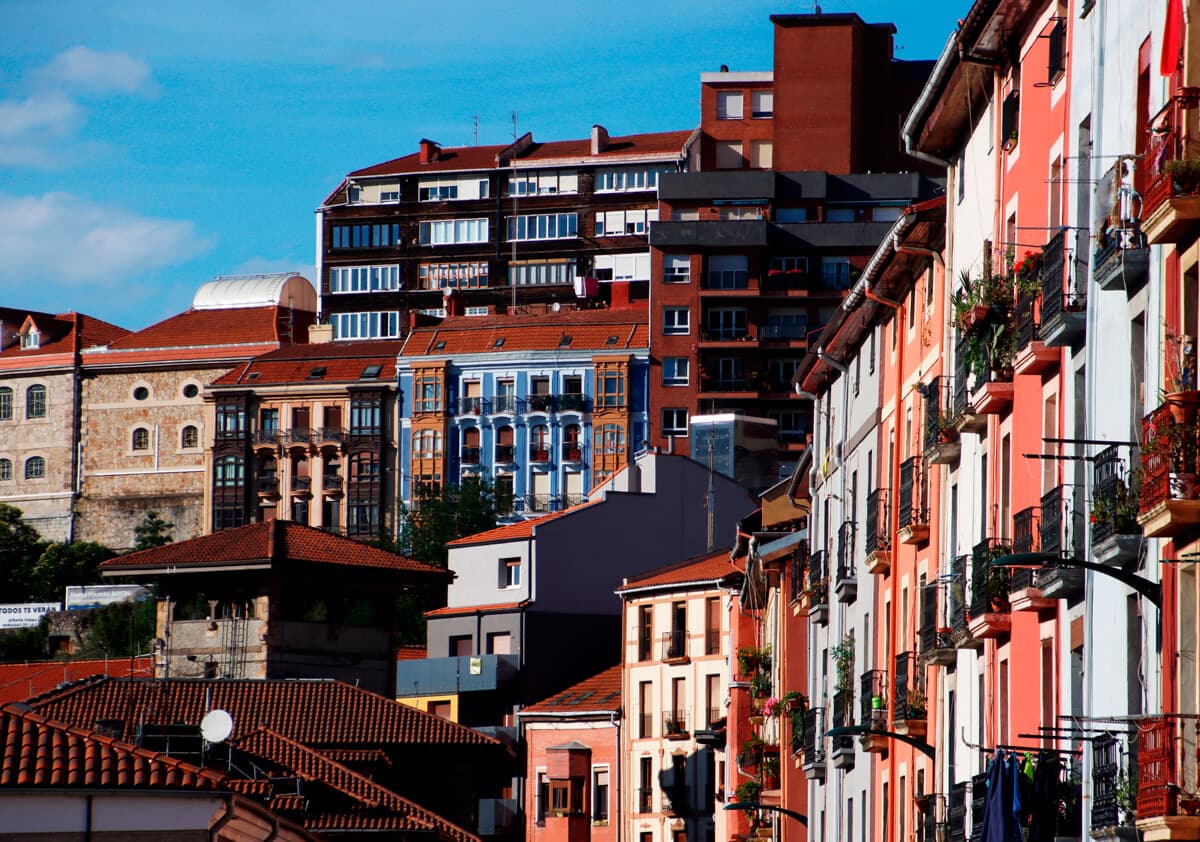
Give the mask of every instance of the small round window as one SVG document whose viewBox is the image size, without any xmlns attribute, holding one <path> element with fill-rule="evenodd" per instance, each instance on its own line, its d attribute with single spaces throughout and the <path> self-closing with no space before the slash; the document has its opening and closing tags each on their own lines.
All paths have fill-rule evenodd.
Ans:
<svg viewBox="0 0 1200 842">
<path fill-rule="evenodd" d="M 134 399 L 140 401 L 146 400 L 149 396 L 149 389 L 144 386 L 139 386 L 134 389 L 133 394 Z"/>
<path fill-rule="evenodd" d="M 182 393 L 185 398 L 193 398 L 197 396 L 199 391 L 197 385 L 190 383 L 183 387 Z"/>
</svg>

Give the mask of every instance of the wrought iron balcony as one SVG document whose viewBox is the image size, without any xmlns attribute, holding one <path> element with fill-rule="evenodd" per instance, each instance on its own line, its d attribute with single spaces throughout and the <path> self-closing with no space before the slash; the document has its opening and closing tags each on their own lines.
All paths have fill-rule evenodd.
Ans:
<svg viewBox="0 0 1200 842">
<path fill-rule="evenodd" d="M 953 422 L 951 377 L 939 376 L 934 378 L 921 389 L 924 401 L 924 454 L 931 464 L 950 464 L 957 460 L 961 451 L 959 433 Z"/>
<path fill-rule="evenodd" d="M 902 652 L 895 655 L 895 669 L 893 674 L 892 717 L 896 730 L 900 733 L 919 735 L 924 735 L 927 710 L 926 701 L 919 682 L 921 669 L 915 652 Z"/>
<path fill-rule="evenodd" d="M 497 444 L 495 447 L 495 458 L 496 462 L 505 463 L 510 463 L 515 461 L 515 447 L 512 445 L 505 445 Z"/>
<path fill-rule="evenodd" d="M 877 669 L 864 672 L 860 678 L 860 725 L 879 730 L 888 730 L 888 708 L 890 695 L 886 671 Z M 865 735 L 861 738 L 864 749 L 869 752 L 881 753 L 887 750 L 887 741 L 879 736 Z"/>
<path fill-rule="evenodd" d="M 952 636 L 957 647 L 975 648 L 976 644 L 969 633 L 968 596 L 968 585 L 971 568 L 971 556 L 963 554 L 955 557 L 951 563 L 951 577 L 947 587 L 947 616 Z"/>
<path fill-rule="evenodd" d="M 1187 392 L 1170 396 L 1170 400 L 1142 420 L 1142 472 L 1138 519 L 1147 537 L 1176 537 L 1200 525 L 1200 491 L 1197 487 L 1197 473 L 1200 469 L 1200 441 L 1197 424 L 1200 407 L 1200 392 Z"/>
<path fill-rule="evenodd" d="M 294 427 L 286 431 L 286 439 L 289 445 L 296 446 L 310 445 L 314 440 L 314 432 L 311 428 L 303 427 Z"/>
<path fill-rule="evenodd" d="M 685 629 L 676 629 L 671 631 L 663 633 L 661 637 L 661 659 L 665 661 L 685 660 L 688 656 L 687 645 L 687 633 Z"/>
<path fill-rule="evenodd" d="M 539 395 L 530 395 L 525 397 L 523 410 L 526 412 L 541 412 L 548 413 L 553 410 L 553 396 L 545 394 Z"/>
<path fill-rule="evenodd" d="M 1070 288 L 1073 276 L 1066 272 L 1065 236 L 1072 229 L 1062 228 L 1045 245 L 1042 255 L 1041 334 L 1042 340 L 1047 346 L 1058 347 L 1078 344 L 1084 337 L 1086 321 L 1086 292 Z"/>
<path fill-rule="evenodd" d="M 1120 456 L 1118 447 L 1114 445 L 1104 449 L 1097 454 L 1092 464 L 1092 483 L 1093 497 L 1091 509 L 1091 537 L 1094 550 L 1098 560 L 1107 561 L 1118 561 L 1103 557 L 1099 546 L 1110 542 L 1113 535 L 1141 535 L 1142 529 L 1137 520 L 1140 498 L 1138 488 L 1131 488 L 1125 462 Z"/>
<path fill-rule="evenodd" d="M 1121 767 L 1121 757 L 1117 740 L 1109 735 L 1102 735 L 1092 740 L 1092 788 L 1091 827 L 1092 831 L 1118 826 L 1119 821 L 1118 800 L 1118 788 L 1124 771 Z"/>
<path fill-rule="evenodd" d="M 834 767 L 840 769 L 853 769 L 855 756 L 855 747 L 853 737 L 848 735 L 834 736 L 831 743 Z M 833 695 L 833 727 L 853 725 L 853 694 L 851 690 L 839 689 Z"/>
<path fill-rule="evenodd" d="M 825 722 L 825 711 L 823 707 L 813 707 L 804 711 L 803 718 L 803 764 L 809 779 L 824 779 L 825 750 L 823 733 L 827 730 Z"/>
<path fill-rule="evenodd" d="M 899 542 L 907 544 L 919 544 L 928 541 L 929 535 L 928 515 L 925 502 L 925 469 L 920 458 L 914 456 L 904 461 L 900 467 L 900 486 L 897 500 L 898 512 Z"/>
<path fill-rule="evenodd" d="M 1140 230 L 1129 228 L 1117 228 L 1106 232 L 1107 243 L 1097 248 L 1094 254 L 1094 280 L 1099 288 L 1105 290 L 1124 290 L 1130 295 L 1142 288 L 1148 279 L 1150 254 L 1144 235 Z"/>
<path fill-rule="evenodd" d="M 458 409 L 458 414 L 463 415 L 477 415 L 490 412 L 490 402 L 482 397 L 475 396 L 471 397 L 464 397 L 459 400 Z"/>
<path fill-rule="evenodd" d="M 307 476 L 300 476 L 292 475 L 290 483 L 290 488 L 292 492 L 297 492 L 302 493 L 311 491 L 311 477 Z"/>
<path fill-rule="evenodd" d="M 551 453 L 549 446 L 543 445 L 531 444 L 529 450 L 529 461 L 541 463 L 550 461 Z"/>
<path fill-rule="evenodd" d="M 1013 516 L 1013 553 L 1030 553 L 1038 550 L 1038 522 L 1040 514 L 1040 507 L 1028 507 L 1017 512 Z"/>
<path fill-rule="evenodd" d="M 589 409 L 589 400 L 586 395 L 579 393 L 563 393 L 555 396 L 554 401 L 555 406 L 558 412 L 587 412 Z"/>
<path fill-rule="evenodd" d="M 857 584 L 854 547 L 855 524 L 851 521 L 845 521 L 838 531 L 837 542 L 837 566 L 835 588 L 839 601 L 846 603 L 852 602 L 856 599 Z"/>
<path fill-rule="evenodd" d="M 827 560 L 825 551 L 819 550 L 811 554 L 808 561 L 808 580 L 806 592 L 809 600 L 809 615 L 818 623 L 827 623 L 828 587 Z"/>
<path fill-rule="evenodd" d="M 322 476 L 322 487 L 324 491 L 341 491 L 343 486 L 343 477 L 338 474 L 327 474 Z"/>
<path fill-rule="evenodd" d="M 947 799 L 947 813 L 948 835 L 949 842 L 966 842 L 967 786 L 966 782 L 952 784 Z"/>
<path fill-rule="evenodd" d="M 971 827 L 970 837 L 971 842 L 981 842 L 983 830 L 985 807 L 987 795 L 987 774 L 985 772 L 972 777 L 970 785 L 970 793 Z"/>
<path fill-rule="evenodd" d="M 271 428 L 267 429 L 259 429 L 254 432 L 254 444 L 262 446 L 277 446 L 280 442 L 280 431 L 276 428 Z"/>
<path fill-rule="evenodd" d="M 508 394 L 493 396 L 490 400 L 491 414 L 515 414 L 517 410 L 517 399 L 515 395 Z"/>
<path fill-rule="evenodd" d="M 866 571 L 873 574 L 887 574 L 890 569 L 891 538 L 890 533 L 890 498 L 888 489 L 880 488 L 873 491 L 868 495 L 865 517 L 864 545 Z"/>
<path fill-rule="evenodd" d="M 340 445 L 344 442 L 346 435 L 346 431 L 340 427 L 330 427 L 326 426 L 317 429 L 316 434 L 317 440 L 322 444 L 333 444 Z"/>
<path fill-rule="evenodd" d="M 577 462 L 582 460 L 582 447 L 577 443 L 567 442 L 562 444 L 562 460 L 565 462 Z"/>
<path fill-rule="evenodd" d="M 920 652 L 923 661 L 940 665 L 955 664 L 956 658 L 948 609 L 946 618 L 939 617 L 939 603 L 946 600 L 946 595 L 953 586 L 952 582 L 948 584 L 937 583 L 925 585 L 920 592 L 921 623 L 919 632 Z"/>
<path fill-rule="evenodd" d="M 1010 554 L 1010 548 L 993 539 L 984 539 L 973 548 L 971 561 L 972 571 L 971 577 L 972 587 L 970 606 L 970 633 L 973 638 L 997 637 L 1008 632 L 1011 627 L 1010 607 L 1009 603 L 1010 577 L 1008 568 L 991 566 L 991 561 L 997 557 Z"/>
<path fill-rule="evenodd" d="M 477 465 L 481 463 L 481 448 L 478 446 L 464 446 L 461 450 L 461 462 L 465 465 Z"/>
<path fill-rule="evenodd" d="M 259 494 L 265 496 L 276 496 L 279 492 L 279 479 L 276 474 L 259 476 L 256 481 Z"/>
<path fill-rule="evenodd" d="M 684 710 L 665 711 L 662 715 L 663 730 L 662 731 L 663 736 L 668 739 L 675 738 L 683 738 L 687 736 L 689 732 L 687 720 L 687 712 Z"/>
<path fill-rule="evenodd" d="M 1139 821 L 1197 815 L 1200 805 L 1196 799 L 1198 771 L 1193 757 L 1189 758 L 1188 753 L 1193 752 L 1200 726 L 1195 719 L 1167 715 L 1144 718 L 1138 722 L 1137 785 L 1136 815 Z M 1197 829 L 1200 819 L 1193 819 L 1193 832 Z"/>
<path fill-rule="evenodd" d="M 557 511 L 561 508 L 558 498 L 552 495 L 531 494 L 525 496 L 525 510 L 529 512 L 534 512 L 543 513 Z"/>
</svg>

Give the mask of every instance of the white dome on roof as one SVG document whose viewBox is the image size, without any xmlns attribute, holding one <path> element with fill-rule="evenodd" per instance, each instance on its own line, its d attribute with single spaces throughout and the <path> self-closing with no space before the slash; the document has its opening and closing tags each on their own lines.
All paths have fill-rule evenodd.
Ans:
<svg viewBox="0 0 1200 842">
<path fill-rule="evenodd" d="M 193 298 L 192 309 L 227 309 L 272 306 L 282 306 L 309 312 L 317 312 L 317 294 L 311 282 L 303 276 L 290 272 L 285 273 L 230 276 L 221 276 L 201 286 Z"/>
</svg>

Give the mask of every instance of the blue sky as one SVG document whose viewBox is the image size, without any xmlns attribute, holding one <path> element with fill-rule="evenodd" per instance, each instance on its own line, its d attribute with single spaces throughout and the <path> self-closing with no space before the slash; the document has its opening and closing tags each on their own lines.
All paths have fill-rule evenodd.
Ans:
<svg viewBox="0 0 1200 842">
<path fill-rule="evenodd" d="M 609 0 L 603 4 L 508 2 L 274 2 L 155 3 L 0 0 L 0 300 L 6 306 L 55 311 L 78 310 L 135 330 L 186 308 L 197 286 L 216 275 L 296 269 L 312 277 L 315 248 L 314 209 L 347 171 L 414 151 L 421 136 L 449 145 L 473 143 L 477 116 L 479 143 L 506 142 L 512 135 L 511 112 L 539 141 L 585 137 L 594 122 L 617 134 L 690 128 L 698 122 L 699 73 L 727 64 L 736 71 L 771 68 L 772 13 L 812 11 L 812 2 Z M 970 0 L 823 0 L 824 12 L 857 11 L 866 21 L 895 21 L 898 58 L 935 58 Z"/>
</svg>

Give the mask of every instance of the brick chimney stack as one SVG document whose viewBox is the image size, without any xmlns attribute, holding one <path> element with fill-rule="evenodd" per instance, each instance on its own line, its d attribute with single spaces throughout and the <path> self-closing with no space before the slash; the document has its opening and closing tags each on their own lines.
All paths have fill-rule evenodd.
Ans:
<svg viewBox="0 0 1200 842">
<path fill-rule="evenodd" d="M 440 147 L 436 142 L 426 139 L 422 139 L 419 144 L 419 163 L 426 164 L 435 162 L 439 159 Z"/>
<path fill-rule="evenodd" d="M 608 133 L 604 127 L 598 124 L 592 126 L 591 135 L 591 155 L 598 155 L 607 149 L 609 138 Z"/>
</svg>

